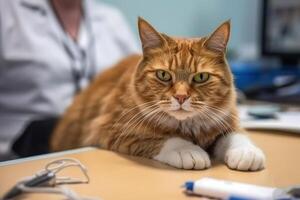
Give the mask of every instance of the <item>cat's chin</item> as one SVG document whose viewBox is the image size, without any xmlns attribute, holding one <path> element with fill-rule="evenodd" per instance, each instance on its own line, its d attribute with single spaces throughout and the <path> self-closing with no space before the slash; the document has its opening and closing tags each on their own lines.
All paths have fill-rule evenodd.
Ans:
<svg viewBox="0 0 300 200">
<path fill-rule="evenodd" d="M 176 110 L 168 111 L 169 115 L 173 116 L 176 119 L 181 121 L 185 120 L 189 118 L 192 118 L 196 115 L 193 112 L 184 110 L 182 109 L 178 110 Z"/>
</svg>

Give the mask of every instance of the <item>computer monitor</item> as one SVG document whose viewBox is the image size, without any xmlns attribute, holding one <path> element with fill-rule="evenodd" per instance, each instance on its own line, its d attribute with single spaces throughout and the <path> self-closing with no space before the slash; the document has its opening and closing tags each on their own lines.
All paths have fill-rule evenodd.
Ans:
<svg viewBox="0 0 300 200">
<path fill-rule="evenodd" d="M 262 13 L 263 21 L 262 25 L 261 38 L 262 56 L 275 56 L 280 58 L 283 66 L 296 66 L 299 61 L 300 55 L 300 0 L 263 0 Z"/>
</svg>

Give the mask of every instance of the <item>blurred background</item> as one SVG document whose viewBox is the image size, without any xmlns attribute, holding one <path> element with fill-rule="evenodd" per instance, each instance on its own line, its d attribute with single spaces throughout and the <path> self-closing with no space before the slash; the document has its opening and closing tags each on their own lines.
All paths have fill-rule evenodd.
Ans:
<svg viewBox="0 0 300 200">
<path fill-rule="evenodd" d="M 58 121 L 72 101 L 74 97 L 92 81 L 95 76 L 130 54 L 142 53 L 137 30 L 137 17 L 141 16 L 148 21 L 158 30 L 172 36 L 193 37 L 200 37 L 209 35 L 222 23 L 227 20 L 231 20 L 231 36 L 227 51 L 227 57 L 234 76 L 237 89 L 242 121 L 244 127 L 286 130 L 300 133 L 300 114 L 299 110 L 300 100 L 300 0 L 159 0 L 16 0 L 12 1 L 0 0 L 0 161 L 14 158 L 49 153 L 49 139 Z M 264 107 L 242 109 L 242 103 L 249 104 L 260 105 L 263 101 Z M 296 105 L 297 112 L 287 110 L 285 106 Z"/>
<path fill-rule="evenodd" d="M 119 8 L 123 13 L 129 22 L 132 29 L 138 37 L 137 28 L 137 16 L 141 16 L 153 24 L 160 31 L 172 35 L 190 37 L 197 37 L 209 34 L 220 24 L 224 21 L 230 19 L 232 24 L 232 34 L 229 45 L 229 48 L 238 52 L 240 49 L 251 46 L 251 48 L 257 48 L 259 41 L 259 27 L 260 9 L 262 0 L 229 0 L 225 1 L 221 0 L 190 0 L 186 1 L 174 0 L 176 1 L 168 0 L 163 1 L 157 0 L 148 1 L 144 0 L 133 0 L 129 1 L 119 0 L 99 0 L 113 5 Z"/>
</svg>

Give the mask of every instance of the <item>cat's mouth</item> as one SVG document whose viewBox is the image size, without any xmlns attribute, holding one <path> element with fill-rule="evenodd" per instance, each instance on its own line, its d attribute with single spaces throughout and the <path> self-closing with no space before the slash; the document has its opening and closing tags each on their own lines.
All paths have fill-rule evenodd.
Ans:
<svg viewBox="0 0 300 200">
<path fill-rule="evenodd" d="M 168 113 L 172 116 L 178 120 L 184 120 L 188 118 L 192 118 L 194 116 L 194 112 L 189 111 L 184 109 L 184 108 L 181 107 L 175 110 L 169 110 Z"/>
<path fill-rule="evenodd" d="M 178 101 L 171 97 L 170 101 L 166 104 L 161 105 L 162 110 L 163 110 L 171 116 L 178 120 L 185 120 L 185 119 L 194 117 L 196 114 L 194 110 L 191 107 L 190 99 L 186 100 L 184 103 L 180 104 Z"/>
<path fill-rule="evenodd" d="M 176 110 L 171 110 L 171 112 L 178 113 L 184 113 L 185 114 L 191 112 L 189 111 L 184 109 L 184 108 L 180 108 Z"/>
</svg>

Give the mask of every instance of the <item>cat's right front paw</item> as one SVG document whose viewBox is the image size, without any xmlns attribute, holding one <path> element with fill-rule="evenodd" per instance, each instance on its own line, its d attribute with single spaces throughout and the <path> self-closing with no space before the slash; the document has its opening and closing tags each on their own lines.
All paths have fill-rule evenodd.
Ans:
<svg viewBox="0 0 300 200">
<path fill-rule="evenodd" d="M 189 169 L 205 169 L 210 167 L 211 165 L 210 158 L 209 160 L 209 155 L 200 147 L 191 143 L 192 142 L 184 141 L 186 140 L 180 141 L 181 139 L 175 140 L 178 138 L 174 138 L 174 140 L 175 141 L 168 141 L 168 142 L 167 146 L 165 143 L 165 146 L 157 156 L 153 157 L 153 159 L 154 159 L 167 164 L 174 167 L 178 168 Z M 185 144 L 183 145 L 179 145 L 180 143 Z M 173 144 L 174 146 L 171 145 Z"/>
<path fill-rule="evenodd" d="M 225 162 L 228 166 L 229 168 L 244 171 L 257 171 L 263 169 L 265 166 L 265 157 L 263 153 L 259 148 L 255 147 L 247 146 L 249 147 L 239 147 L 231 149 L 227 152 L 225 158 Z"/>
</svg>

